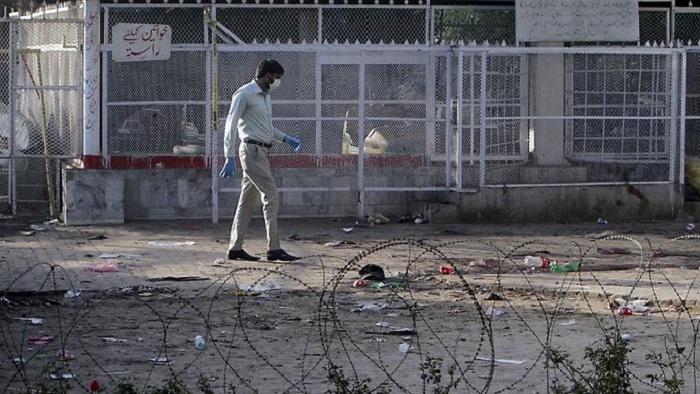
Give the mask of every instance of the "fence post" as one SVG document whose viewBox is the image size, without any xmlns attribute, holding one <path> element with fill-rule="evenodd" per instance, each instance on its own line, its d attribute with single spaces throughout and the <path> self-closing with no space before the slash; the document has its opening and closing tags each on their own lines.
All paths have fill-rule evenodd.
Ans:
<svg viewBox="0 0 700 394">
<path fill-rule="evenodd" d="M 446 178 L 446 184 L 448 192 L 451 188 L 452 182 L 452 166 L 453 156 L 452 139 L 453 137 L 452 128 L 452 60 L 453 62 L 452 52 L 448 52 L 446 59 L 446 68 L 445 77 L 446 81 L 445 102 L 445 141 L 446 147 L 445 156 Z"/>
<path fill-rule="evenodd" d="M 364 197 L 365 197 L 364 184 L 364 140 L 365 118 L 365 52 L 360 50 L 359 88 L 358 109 L 358 133 L 357 137 L 358 153 L 357 165 L 358 171 L 358 216 L 361 218 L 365 216 Z"/>
<path fill-rule="evenodd" d="M 458 54 L 457 75 L 457 118 L 456 153 L 456 160 L 457 178 L 455 184 L 458 191 L 463 190 L 463 163 L 462 159 L 463 155 L 463 104 L 464 94 L 463 90 L 464 68 L 464 54 L 462 50 L 459 50 Z"/>
<path fill-rule="evenodd" d="M 87 0 L 83 3 L 84 11 L 84 37 L 85 43 L 84 47 L 83 68 L 84 95 L 83 100 L 83 164 L 85 168 L 100 168 L 102 165 L 100 151 L 100 114 L 101 110 L 100 95 L 100 68 L 100 4 L 99 0 Z M 108 35 L 103 38 L 108 41 Z"/>
<path fill-rule="evenodd" d="M 16 103 L 15 85 L 17 77 L 16 56 L 15 46 L 18 40 L 17 34 L 18 22 L 12 21 L 9 27 L 10 31 L 9 38 L 9 95 L 8 99 L 10 127 L 8 143 L 9 143 L 9 188 L 9 199 L 12 205 L 11 213 L 16 215 L 17 209 L 16 187 L 15 142 Z"/>
<path fill-rule="evenodd" d="M 480 146 L 479 187 L 484 189 L 486 174 L 486 166 L 485 162 L 486 156 L 486 124 L 487 120 L 486 107 L 486 101 L 487 97 L 486 93 L 487 77 L 487 62 L 488 60 L 487 51 L 482 52 L 481 69 L 481 89 L 480 110 L 481 114 L 480 131 Z"/>
</svg>

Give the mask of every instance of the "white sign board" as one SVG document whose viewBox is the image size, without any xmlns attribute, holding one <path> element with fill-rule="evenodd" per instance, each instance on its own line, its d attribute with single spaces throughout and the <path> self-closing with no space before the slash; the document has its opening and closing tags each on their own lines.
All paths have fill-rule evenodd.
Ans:
<svg viewBox="0 0 700 394">
<path fill-rule="evenodd" d="M 112 60 L 120 62 L 133 61 L 166 60 L 170 58 L 170 54 L 172 31 L 170 25 L 150 24 L 141 24 L 119 23 L 112 27 L 112 42 L 113 46 L 112 55 Z"/>
<path fill-rule="evenodd" d="M 516 39 L 521 42 L 542 41 L 622 41 L 637 42 L 639 38 L 639 23 L 638 0 L 516 0 Z"/>
</svg>

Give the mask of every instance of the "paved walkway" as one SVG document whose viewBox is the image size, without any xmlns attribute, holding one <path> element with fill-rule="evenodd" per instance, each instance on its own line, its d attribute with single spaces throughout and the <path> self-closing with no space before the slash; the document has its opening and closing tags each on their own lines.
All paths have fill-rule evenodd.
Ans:
<svg viewBox="0 0 700 394">
<path fill-rule="evenodd" d="M 356 228 L 348 235 L 341 230 L 353 224 L 355 219 L 285 219 L 280 221 L 282 244 L 289 253 L 308 257 L 294 264 L 282 267 L 287 273 L 313 286 L 320 286 L 331 271 L 342 267 L 346 261 L 380 242 L 396 238 L 410 238 L 432 244 L 455 243 L 439 248 L 469 273 L 468 278 L 476 283 L 492 284 L 498 278 L 505 285 L 516 287 L 529 286 L 521 272 L 512 272 L 501 275 L 479 271 L 479 262 L 485 259 L 497 259 L 513 248 L 520 247 L 510 264 L 518 264 L 525 254 L 547 250 L 552 258 L 566 260 L 586 249 L 589 265 L 613 270 L 624 268 L 629 270 L 596 272 L 608 292 L 623 293 L 635 285 L 638 272 L 635 267 L 650 260 L 649 246 L 669 252 L 670 256 L 653 259 L 654 263 L 666 268 L 653 271 L 659 276 L 653 279 L 669 299 L 677 298 L 669 283 L 689 291 L 688 298 L 700 300 L 700 292 L 695 290 L 700 254 L 698 239 L 671 241 L 674 237 L 688 234 L 685 223 L 678 221 L 642 223 L 612 223 L 604 227 L 592 223 L 570 224 L 489 225 L 483 224 L 422 225 L 394 223 L 366 228 Z M 276 268 L 277 264 L 224 261 L 228 242 L 229 222 L 214 224 L 208 221 L 174 221 L 136 222 L 118 225 L 68 227 L 48 224 L 46 230 L 23 235 L 29 224 L 0 223 L 0 289 L 12 291 L 65 291 L 70 289 L 103 290 L 131 286 L 168 286 L 195 291 L 240 267 Z M 404 272 L 408 261 L 414 262 L 409 268 L 414 274 L 433 273 L 441 261 L 430 254 L 415 260 L 421 251 L 404 245 L 379 251 L 363 259 L 363 263 L 378 263 L 389 272 Z M 254 217 L 245 247 L 250 253 L 265 257 L 266 244 L 262 220 Z M 634 242 L 622 240 L 591 242 L 590 233 L 599 234 L 605 230 L 637 239 L 645 251 L 641 257 Z M 561 286 L 561 277 L 547 272 L 527 276 L 536 286 L 555 289 Z M 595 249 L 601 246 L 629 247 L 633 253 L 628 255 L 600 255 Z M 117 263 L 118 272 L 92 272 L 85 269 L 90 263 Z M 604 292 L 591 276 L 586 276 L 582 284 L 587 291 Z M 151 281 L 162 277 L 205 277 L 204 281 Z M 339 248 L 324 245 L 331 241 L 346 241 Z M 158 242 L 181 242 L 179 246 L 159 246 Z M 352 271 L 347 276 L 348 287 L 358 275 Z M 646 276 L 642 285 L 651 283 Z M 121 255 L 102 258 L 104 254 Z"/>
</svg>

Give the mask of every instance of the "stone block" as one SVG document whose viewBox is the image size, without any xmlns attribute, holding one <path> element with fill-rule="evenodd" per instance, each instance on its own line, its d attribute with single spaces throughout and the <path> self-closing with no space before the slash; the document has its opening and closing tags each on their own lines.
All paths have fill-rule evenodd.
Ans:
<svg viewBox="0 0 700 394">
<path fill-rule="evenodd" d="M 63 183 L 63 219 L 65 224 L 70 225 L 103 224 L 118 224 L 124 222 L 124 181 L 121 177 L 113 175 L 108 171 L 100 170 L 64 169 Z"/>
</svg>

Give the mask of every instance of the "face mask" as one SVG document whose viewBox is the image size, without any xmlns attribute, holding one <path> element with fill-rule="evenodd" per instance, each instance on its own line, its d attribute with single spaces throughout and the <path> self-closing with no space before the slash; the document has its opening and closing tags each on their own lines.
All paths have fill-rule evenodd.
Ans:
<svg viewBox="0 0 700 394">
<path fill-rule="evenodd" d="M 277 89 L 281 84 L 281 79 L 275 79 L 273 83 L 271 84 L 270 85 L 270 89 L 271 91 Z"/>
</svg>

